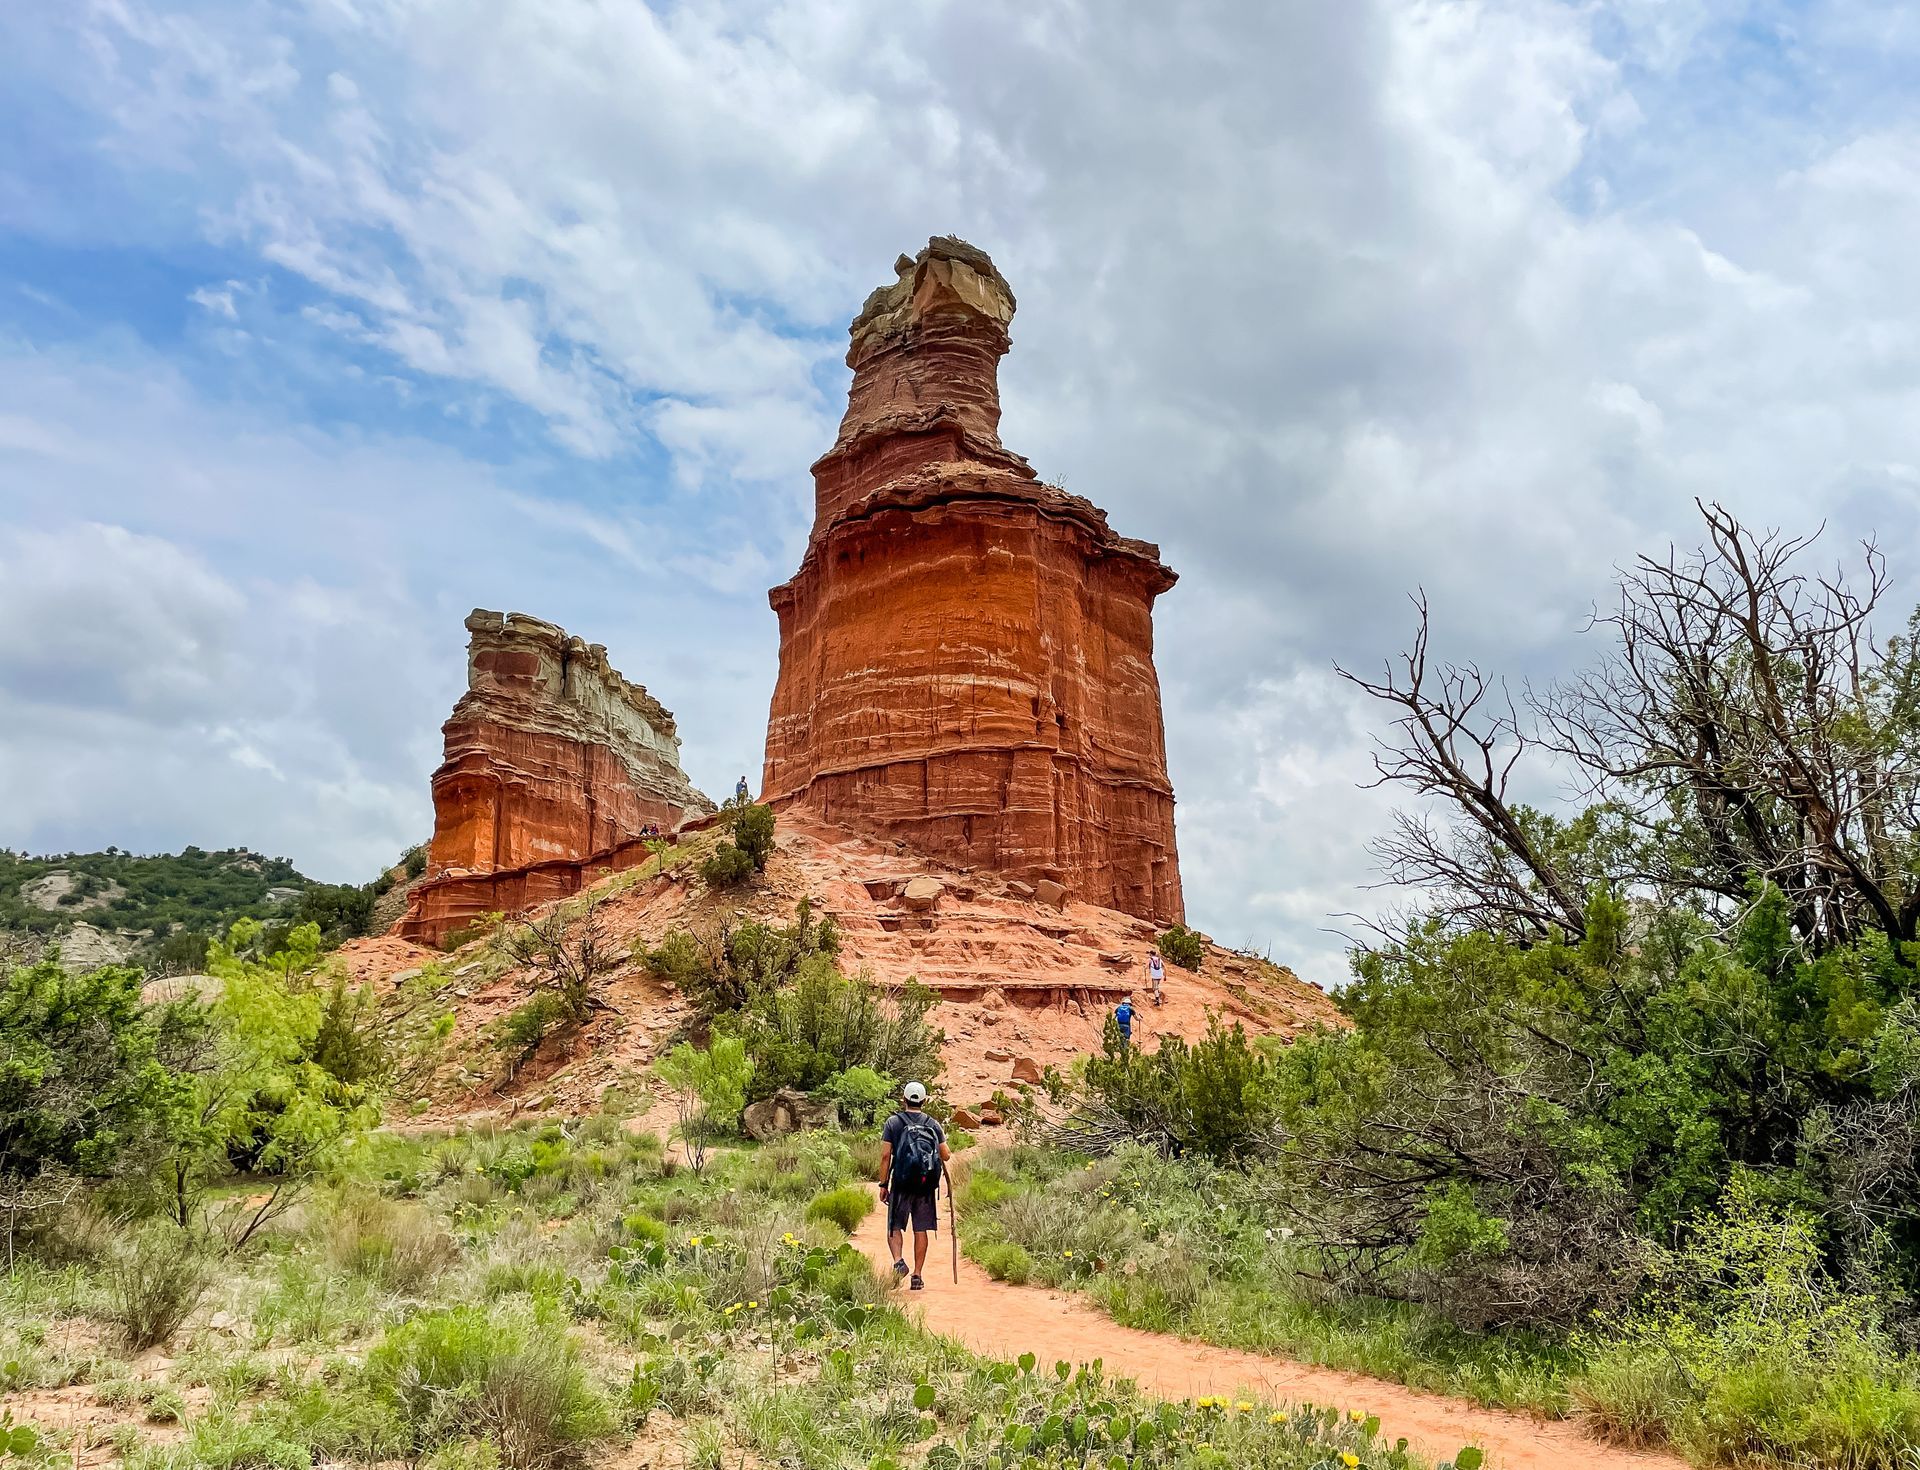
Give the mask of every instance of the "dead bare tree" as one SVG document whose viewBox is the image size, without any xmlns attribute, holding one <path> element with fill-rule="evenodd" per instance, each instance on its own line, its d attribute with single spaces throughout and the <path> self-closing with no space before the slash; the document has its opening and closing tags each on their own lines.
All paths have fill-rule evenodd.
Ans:
<svg viewBox="0 0 1920 1470">
<path fill-rule="evenodd" d="M 1445 803 L 1454 822 L 1403 813 L 1377 849 L 1389 881 L 1426 890 L 1439 916 L 1529 942 L 1555 932 L 1579 938 L 1589 897 L 1598 888 L 1646 894 L 1731 918 L 1764 880 L 1787 895 L 1800 939 L 1819 952 L 1877 930 L 1904 943 L 1920 923 L 1920 656 L 1911 637 L 1876 642 L 1870 622 L 1888 587 L 1884 558 L 1870 541 L 1857 572 L 1805 573 L 1799 566 L 1818 537 L 1749 532 L 1722 506 L 1700 502 L 1707 540 L 1696 552 L 1640 559 L 1620 574 L 1616 609 L 1592 623 L 1612 633 L 1615 646 L 1593 670 L 1519 702 L 1473 666 L 1430 665 L 1428 607 L 1420 595 L 1413 647 L 1377 681 L 1337 672 L 1400 711 L 1374 759 L 1378 783 L 1393 782 Z M 1593 804 L 1581 819 L 1557 819 L 1515 801 L 1509 787 L 1518 764 L 1532 752 L 1559 758 Z"/>
<path fill-rule="evenodd" d="M 502 945 L 515 962 L 533 972 L 531 988 L 555 996 L 566 1021 L 577 1025 L 589 1019 L 596 1010 L 611 1009 L 598 993 L 601 981 L 629 958 L 628 952 L 611 940 L 600 912 L 600 898 L 589 893 L 580 912 L 571 915 L 563 904 L 539 920 L 521 919 L 503 935 Z"/>
<path fill-rule="evenodd" d="M 1920 890 L 1911 877 L 1920 817 L 1920 742 L 1916 742 L 1916 665 L 1906 640 L 1876 643 L 1870 622 L 1888 587 L 1884 557 L 1869 540 L 1859 572 L 1810 575 L 1797 568 L 1818 537 L 1749 532 L 1722 506 L 1700 503 L 1708 543 L 1692 555 L 1641 559 L 1620 578 L 1618 607 L 1595 623 L 1615 635 L 1612 657 L 1539 701 L 1548 744 L 1586 774 L 1592 795 L 1614 799 L 1643 836 L 1647 870 L 1632 876 L 1722 910 L 1744 904 L 1756 881 L 1770 882 L 1787 895 L 1801 939 L 1819 950 L 1851 942 L 1876 929 L 1896 941 L 1912 940 L 1920 919 Z"/>
<path fill-rule="evenodd" d="M 1529 941 L 1558 930 L 1577 937 L 1583 931 L 1586 893 L 1541 847 L 1539 821 L 1509 798 L 1511 775 L 1534 743 L 1505 685 L 1492 682 L 1474 666 L 1429 665 L 1429 609 L 1423 591 L 1412 598 L 1419 617 L 1411 650 L 1387 665 L 1380 680 L 1368 680 L 1336 664 L 1336 672 L 1357 688 L 1404 711 L 1394 721 L 1395 736 L 1379 740 L 1373 758 L 1376 786 L 1391 782 L 1444 801 L 1465 821 L 1458 827 L 1440 828 L 1422 814 L 1397 813 L 1391 832 L 1375 846 L 1388 882 L 1426 889 L 1445 916 Z"/>
</svg>

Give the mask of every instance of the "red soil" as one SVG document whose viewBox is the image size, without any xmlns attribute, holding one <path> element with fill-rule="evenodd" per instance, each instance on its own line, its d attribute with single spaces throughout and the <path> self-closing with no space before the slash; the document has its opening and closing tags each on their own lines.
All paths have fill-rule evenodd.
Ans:
<svg viewBox="0 0 1920 1470">
<path fill-rule="evenodd" d="M 1574 1421 L 1542 1421 L 1349 1373 L 1137 1330 L 1116 1323 L 1073 1294 L 998 1282 L 963 1255 L 954 1284 L 949 1241 L 937 1236 L 931 1246 L 925 1292 L 899 1295 L 928 1330 L 953 1338 L 974 1351 L 1004 1362 L 1030 1350 L 1045 1364 L 1064 1359 L 1078 1365 L 1100 1358 L 1109 1376 L 1132 1379 L 1144 1392 L 1168 1399 L 1247 1393 L 1267 1401 L 1352 1409 L 1378 1416 L 1387 1442 L 1404 1435 L 1415 1449 L 1433 1459 L 1450 1459 L 1462 1446 L 1475 1445 L 1486 1451 L 1490 1470 L 1685 1470 L 1685 1462 L 1666 1455 L 1620 1448 L 1588 1438 Z M 854 1242 L 883 1273 L 890 1267 L 882 1211 L 874 1210 L 854 1233 Z"/>
</svg>

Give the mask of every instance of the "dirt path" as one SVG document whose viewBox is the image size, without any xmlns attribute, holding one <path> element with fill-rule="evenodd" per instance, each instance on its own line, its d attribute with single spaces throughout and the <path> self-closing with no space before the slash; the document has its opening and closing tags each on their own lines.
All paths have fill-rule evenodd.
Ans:
<svg viewBox="0 0 1920 1470">
<path fill-rule="evenodd" d="M 1450 1458 L 1464 1444 L 1485 1449 L 1491 1470 L 1686 1470 L 1685 1462 L 1668 1456 L 1619 1448 L 1586 1437 L 1569 1421 L 1540 1421 L 1353 1374 L 1141 1331 L 1118 1324 L 1071 1294 L 998 1282 L 963 1255 L 955 1286 L 943 1213 L 941 1234 L 934 1239 L 925 1293 L 898 1297 L 929 1329 L 1002 1361 L 1031 1350 L 1045 1365 L 1063 1359 L 1078 1364 L 1101 1358 L 1109 1375 L 1131 1378 L 1146 1392 L 1172 1399 L 1249 1390 L 1266 1399 L 1363 1410 L 1379 1417 L 1387 1441 L 1403 1436 L 1432 1459 Z M 876 1208 L 854 1233 L 853 1240 L 882 1271 L 889 1267 L 882 1212 Z"/>
</svg>

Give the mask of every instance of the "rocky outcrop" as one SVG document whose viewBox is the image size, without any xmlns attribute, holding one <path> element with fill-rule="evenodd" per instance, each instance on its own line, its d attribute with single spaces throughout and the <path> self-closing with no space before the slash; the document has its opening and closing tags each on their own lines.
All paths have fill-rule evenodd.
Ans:
<svg viewBox="0 0 1920 1470">
<path fill-rule="evenodd" d="M 1094 504 L 1039 481 L 1025 460 L 1000 445 L 997 362 L 1009 347 L 1014 294 L 986 254 L 944 237 L 896 265 L 897 280 L 871 295 L 852 327 L 850 401 L 835 444 L 814 466 L 817 512 L 799 572 L 769 595 L 780 621 L 780 668 L 770 719 L 762 798 L 860 832 L 901 839 L 919 851 L 1038 883 L 1059 882 L 1072 897 L 1164 924 L 1183 915 L 1151 617 L 1153 601 L 1176 580 L 1151 544 L 1118 536 Z"/>
<path fill-rule="evenodd" d="M 445 758 L 432 777 L 435 819 L 427 877 L 412 890 L 398 933 L 433 944 L 485 912 L 519 910 L 575 892 L 594 869 L 624 867 L 650 828 L 670 832 L 690 814 L 711 813 L 714 804 L 691 785 L 679 766 L 679 741 L 673 716 L 654 698 L 610 667 L 605 650 L 538 618 L 476 609 L 469 617 L 468 689 L 443 727 Z"/>
<path fill-rule="evenodd" d="M 821 1129 L 837 1129 L 841 1124 L 838 1104 L 832 1101 L 818 1101 L 795 1089 L 782 1088 L 767 1098 L 749 1105 L 743 1111 L 740 1121 L 742 1130 L 755 1141 L 768 1142 L 791 1133 Z"/>
</svg>

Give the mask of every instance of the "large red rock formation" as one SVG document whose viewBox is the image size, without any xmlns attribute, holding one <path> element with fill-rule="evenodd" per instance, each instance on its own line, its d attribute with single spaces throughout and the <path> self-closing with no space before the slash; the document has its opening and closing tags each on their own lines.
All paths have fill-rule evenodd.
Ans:
<svg viewBox="0 0 1920 1470">
<path fill-rule="evenodd" d="M 445 758 L 432 777 L 435 821 L 427 879 L 415 889 L 398 933 L 434 943 L 482 913 L 518 910 L 577 891 L 594 869 L 628 866 L 628 857 L 645 858 L 639 840 L 650 825 L 669 832 L 687 816 L 715 809 L 681 772 L 675 719 L 658 701 L 610 667 L 603 645 L 590 645 L 550 623 L 524 615 L 475 610 L 469 617 L 468 689 L 443 727 Z"/>
<path fill-rule="evenodd" d="M 852 325 L 850 401 L 835 445 L 815 464 L 816 516 L 799 572 L 769 595 L 780 621 L 780 668 L 768 733 L 763 798 L 954 861 L 1064 884 L 1074 897 L 1164 924 L 1183 915 L 1159 688 L 1152 656 L 1152 602 L 1176 581 L 1151 544 L 1118 536 L 1094 504 L 1039 481 L 1025 460 L 1000 445 L 997 363 L 1009 348 L 1014 295 L 987 255 L 958 240 L 939 237 L 870 297 Z"/>
</svg>

